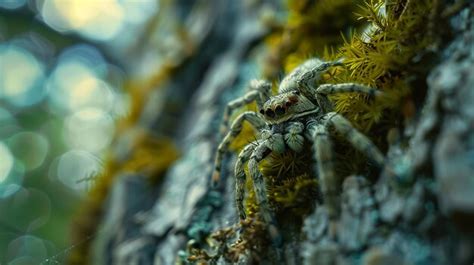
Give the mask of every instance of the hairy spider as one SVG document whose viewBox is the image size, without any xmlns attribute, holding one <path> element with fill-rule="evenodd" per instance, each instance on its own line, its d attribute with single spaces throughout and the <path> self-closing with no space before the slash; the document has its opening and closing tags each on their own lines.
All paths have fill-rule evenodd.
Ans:
<svg viewBox="0 0 474 265">
<path fill-rule="evenodd" d="M 313 144 L 317 173 L 324 202 L 328 210 L 331 220 L 336 220 L 339 214 L 338 195 L 340 184 L 335 175 L 334 158 L 329 128 L 333 128 L 349 141 L 356 148 L 381 167 L 384 162 L 384 157 L 377 147 L 368 138 L 353 127 L 349 121 L 339 114 L 333 111 L 333 107 L 327 96 L 334 93 L 353 92 L 365 93 L 372 96 L 378 96 L 381 92 L 369 87 L 355 83 L 327 84 L 317 85 L 322 73 L 334 66 L 342 65 L 341 61 L 327 62 L 314 58 L 306 61 L 291 72 L 280 83 L 277 95 L 271 95 L 271 83 L 253 80 L 250 84 L 250 91 L 243 96 L 230 102 L 226 107 L 221 129 L 224 133 L 227 129 L 230 115 L 232 111 L 246 104 L 256 101 L 259 112 L 248 111 L 241 114 L 234 120 L 224 138 L 218 147 L 212 179 L 213 186 L 217 186 L 220 179 L 221 164 L 223 156 L 228 150 L 230 144 L 241 131 L 244 120 L 248 122 L 260 133 L 258 139 L 244 147 L 237 159 L 234 172 L 236 180 L 235 188 L 236 204 L 239 216 L 242 220 L 246 218 L 243 204 L 245 193 L 245 183 L 246 175 L 243 167 L 247 161 L 250 175 L 262 218 L 267 223 L 271 238 L 277 246 L 281 240 L 274 214 L 270 208 L 268 203 L 264 179 L 257 165 L 272 152 L 282 153 L 289 148 L 295 152 L 301 152 L 306 139 Z"/>
</svg>

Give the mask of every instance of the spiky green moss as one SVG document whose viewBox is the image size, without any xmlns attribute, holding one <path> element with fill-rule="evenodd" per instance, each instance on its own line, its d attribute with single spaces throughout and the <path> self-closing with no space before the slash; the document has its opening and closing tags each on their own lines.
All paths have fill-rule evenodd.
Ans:
<svg viewBox="0 0 474 265">
<path fill-rule="evenodd" d="M 312 162 L 311 144 L 307 144 L 305 152 L 296 153 L 289 150 L 282 154 L 273 153 L 261 163 L 260 169 L 267 180 L 267 193 L 270 205 L 278 217 L 283 217 L 290 216 L 295 217 L 302 216 L 309 213 L 315 207 L 317 190 L 313 167 L 308 167 Z M 253 183 L 251 179 L 247 178 L 246 188 L 247 189 L 246 212 L 248 216 L 255 216 L 258 212 L 258 208 L 253 187 Z"/>
<path fill-rule="evenodd" d="M 297 0 L 291 0 L 287 2 L 288 14 L 288 18 L 286 24 L 279 30 L 267 37 L 266 42 L 269 48 L 269 52 L 266 58 L 266 62 L 263 66 L 263 77 L 276 83 L 277 84 L 283 69 L 286 73 L 308 58 L 322 54 L 324 50 L 329 47 L 336 48 L 342 43 L 341 34 L 347 36 L 351 29 L 358 28 L 364 23 L 357 20 L 355 13 L 359 8 L 357 4 L 364 2 L 360 0 L 355 1 L 351 0 L 327 0 L 315 1 L 305 0 L 301 1 Z"/>
<path fill-rule="evenodd" d="M 367 133 L 371 131 L 373 127 L 383 124 L 383 126 L 398 126 L 392 121 L 402 118 L 403 113 L 402 109 L 412 100 L 411 94 L 424 87 L 415 87 L 411 84 L 413 79 L 425 77 L 415 59 L 421 60 L 429 52 L 428 47 L 434 40 L 429 33 L 430 21 L 431 14 L 426 10 L 433 10 L 433 1 L 426 0 L 416 1 L 389 1 L 385 8 L 384 1 L 367 1 L 359 14 L 360 19 L 369 23 L 366 31 L 358 34 L 354 33 L 335 54 L 331 55 L 326 59 L 344 58 L 346 67 L 339 69 L 328 82 L 334 83 L 351 82 L 362 83 L 384 91 L 385 96 L 382 100 L 374 101 L 369 101 L 366 97 L 359 95 L 342 94 L 332 97 L 337 112 L 341 113 L 348 118 L 363 131 Z M 390 128 L 384 128 L 385 132 Z"/>
</svg>

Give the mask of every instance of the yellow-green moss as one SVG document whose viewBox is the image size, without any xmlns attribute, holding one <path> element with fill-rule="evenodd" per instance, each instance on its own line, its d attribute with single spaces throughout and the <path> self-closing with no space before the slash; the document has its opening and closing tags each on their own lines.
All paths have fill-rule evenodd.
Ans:
<svg viewBox="0 0 474 265">
<path fill-rule="evenodd" d="M 336 111 L 347 117 L 358 127 L 367 133 L 376 125 L 383 120 L 395 120 L 400 118 L 405 101 L 410 101 L 410 94 L 415 88 L 410 87 L 408 80 L 413 73 L 414 57 L 421 54 L 432 41 L 427 33 L 430 13 L 425 11 L 431 10 L 433 1 L 424 0 L 418 1 L 388 1 L 385 16 L 382 11 L 384 1 L 378 0 L 366 2 L 359 14 L 360 19 L 370 23 L 371 31 L 352 35 L 337 52 L 331 55 L 326 59 L 344 58 L 345 66 L 338 71 L 329 82 L 333 83 L 354 82 L 365 84 L 374 87 L 383 91 L 385 96 L 381 100 L 369 101 L 365 96 L 346 94 L 335 95 L 331 97 L 335 105 Z M 385 127 L 385 132 L 389 129 Z"/>
<path fill-rule="evenodd" d="M 287 210 L 297 215 L 308 214 L 315 202 L 316 188 L 316 178 L 313 173 L 313 168 L 311 167 L 312 159 L 311 146 L 307 145 L 305 152 L 297 153 L 289 150 L 282 154 L 273 153 L 261 163 L 260 169 L 267 180 L 267 194 L 271 208 L 275 211 L 277 215 L 281 212 L 287 214 Z M 246 208 L 246 214 L 249 216 L 255 216 L 258 212 L 258 208 L 253 187 L 253 183 L 251 179 L 247 177 L 246 188 L 247 193 Z"/>
<path fill-rule="evenodd" d="M 265 39 L 269 50 L 266 62 L 263 66 L 263 75 L 266 79 L 277 82 L 283 69 L 287 73 L 304 60 L 322 53 L 328 47 L 336 47 L 342 43 L 341 38 L 341 33 L 346 35 L 351 28 L 357 28 L 363 24 L 357 21 L 357 16 L 353 13 L 360 8 L 356 5 L 363 2 L 359 0 L 322 0 L 318 1 L 302 0 L 291 0 L 287 2 L 288 12 L 288 18 L 286 24 Z"/>
</svg>

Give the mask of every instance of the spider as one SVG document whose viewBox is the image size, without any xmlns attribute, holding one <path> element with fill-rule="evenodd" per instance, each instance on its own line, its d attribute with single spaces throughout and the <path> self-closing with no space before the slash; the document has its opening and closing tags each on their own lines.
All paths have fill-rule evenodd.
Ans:
<svg viewBox="0 0 474 265">
<path fill-rule="evenodd" d="M 297 67 L 284 78 L 279 85 L 278 94 L 272 96 L 270 83 L 260 80 L 253 80 L 250 84 L 250 90 L 245 95 L 230 102 L 226 107 L 221 128 L 221 132 L 226 132 L 232 111 L 245 105 L 256 101 L 259 112 L 246 111 L 238 116 L 231 125 L 229 130 L 218 147 L 215 159 L 215 165 L 212 177 L 212 186 L 217 187 L 220 181 L 221 167 L 223 156 L 228 150 L 230 144 L 241 131 L 243 122 L 247 121 L 260 134 L 257 139 L 243 148 L 238 157 L 234 170 L 236 207 L 241 221 L 246 218 L 244 204 L 246 175 L 243 166 L 248 162 L 248 171 L 253 182 L 253 186 L 262 219 L 267 224 L 271 239 L 277 245 L 281 244 L 281 238 L 274 214 L 270 208 L 267 198 L 265 180 L 259 169 L 259 162 L 266 158 L 271 152 L 284 153 L 288 148 L 298 153 L 302 151 L 306 140 L 313 144 L 315 162 L 323 199 L 329 214 L 330 220 L 336 220 L 338 216 L 338 193 L 340 189 L 340 185 L 335 174 L 334 165 L 334 154 L 329 129 L 333 128 L 349 141 L 353 146 L 374 162 L 378 166 L 382 166 L 384 162 L 384 156 L 371 140 L 354 128 L 348 120 L 341 115 L 333 111 L 333 107 L 327 96 L 331 94 L 349 92 L 364 93 L 373 96 L 378 96 L 382 93 L 375 89 L 355 83 L 327 84 L 317 85 L 322 73 L 334 66 L 342 65 L 342 61 L 326 62 L 316 58 L 311 58 Z"/>
</svg>

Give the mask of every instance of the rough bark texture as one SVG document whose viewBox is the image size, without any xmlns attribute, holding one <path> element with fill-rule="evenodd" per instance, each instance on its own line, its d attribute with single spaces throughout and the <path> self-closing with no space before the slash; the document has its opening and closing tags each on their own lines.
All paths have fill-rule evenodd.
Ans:
<svg viewBox="0 0 474 265">
<path fill-rule="evenodd" d="M 410 139 L 408 146 L 396 141 L 389 147 L 387 162 L 389 166 L 373 184 L 362 176 L 348 176 L 343 183 L 341 215 L 335 240 L 328 236 L 328 216 L 324 205 L 317 205 L 314 212 L 306 217 L 298 239 L 285 245 L 282 259 L 288 264 L 470 264 L 474 261 L 474 70 L 474 7 L 470 4 L 450 20 L 455 37 L 441 51 L 441 60 L 430 72 L 427 80 L 428 92 L 421 112 L 403 132 L 405 138 Z M 219 138 L 218 128 L 226 102 L 244 93 L 246 84 L 253 78 L 260 77 L 253 52 L 262 48 L 259 41 L 268 29 L 260 16 L 264 5 L 250 6 L 231 0 L 226 6 L 217 2 L 207 11 L 215 17 L 200 48 L 204 55 L 198 54 L 176 76 L 165 89 L 171 93 L 175 90 L 196 91 L 192 95 L 187 92 L 184 116 L 173 121 L 174 132 L 183 156 L 170 169 L 159 187 L 152 191 L 143 180 L 134 176 L 121 176 L 114 185 L 95 245 L 94 263 L 99 264 L 162 264 L 187 263 L 189 242 L 201 242 L 211 232 L 238 223 L 234 202 L 234 180 L 229 176 L 236 155 L 228 155 L 225 162 L 224 193 L 209 190 L 209 179 L 212 170 L 214 154 Z M 252 262 L 248 252 L 243 251 L 239 259 L 240 265 Z M 273 258 L 260 260 L 261 263 L 277 263 Z M 160 117 L 156 127 L 164 126 L 165 118 Z M 223 264 L 229 263 L 222 258 L 216 263 Z"/>
</svg>

